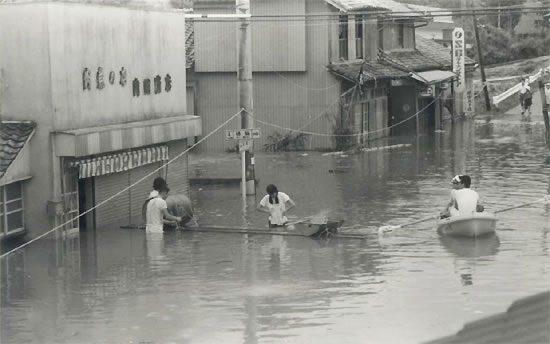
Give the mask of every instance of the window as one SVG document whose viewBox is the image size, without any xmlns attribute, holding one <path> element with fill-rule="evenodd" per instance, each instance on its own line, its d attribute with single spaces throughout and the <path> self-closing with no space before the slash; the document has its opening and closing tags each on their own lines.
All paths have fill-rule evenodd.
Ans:
<svg viewBox="0 0 550 344">
<path fill-rule="evenodd" d="M 384 44 L 383 40 L 384 36 L 384 25 L 379 23 L 378 26 L 378 37 L 379 35 L 378 42 L 378 48 L 382 50 L 384 50 Z"/>
<path fill-rule="evenodd" d="M 348 20 L 347 16 L 340 16 L 339 19 L 339 48 L 340 58 L 346 60 L 348 59 Z"/>
<path fill-rule="evenodd" d="M 396 24 L 392 26 L 392 49 L 403 49 L 404 47 L 404 25 L 402 24 Z"/>
<path fill-rule="evenodd" d="M 363 25 L 362 16 L 357 14 L 356 19 L 356 58 L 358 59 L 362 59 L 363 57 Z"/>
<path fill-rule="evenodd" d="M 24 211 L 21 187 L 21 182 L 17 182 L 11 184 L 5 185 L 0 188 L 0 220 L 2 224 L 2 230 L 0 234 L 0 237 L 24 231 L 24 216 L 23 218 Z"/>
</svg>

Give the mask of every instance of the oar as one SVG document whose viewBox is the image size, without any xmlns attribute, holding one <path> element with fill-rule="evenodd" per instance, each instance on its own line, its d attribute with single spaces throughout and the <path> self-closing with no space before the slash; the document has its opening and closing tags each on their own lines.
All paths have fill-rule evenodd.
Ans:
<svg viewBox="0 0 550 344">
<path fill-rule="evenodd" d="M 432 215 L 407 223 L 400 225 L 394 225 L 396 226 L 388 225 L 379 227 L 378 232 L 380 234 L 391 232 L 397 229 L 427 221 L 433 219 L 437 219 L 439 215 Z M 543 202 L 546 203 L 550 202 L 550 195 L 546 195 L 548 196 L 543 197 L 532 202 L 525 203 L 518 205 L 498 210 L 492 212 L 495 214 L 505 212 L 511 210 L 520 208 L 539 203 Z"/>
<path fill-rule="evenodd" d="M 524 207 L 535 204 L 543 202 L 544 203 L 548 203 L 550 200 L 550 195 L 547 195 L 535 201 L 514 206 L 498 210 L 497 210 L 493 213 L 495 214 L 511 210 Z"/>
<path fill-rule="evenodd" d="M 394 231 L 394 230 L 409 226 L 423 222 L 437 219 L 439 215 L 430 215 L 414 221 L 399 225 L 387 225 L 379 227 L 378 232 L 380 235 L 385 233 Z"/>
</svg>

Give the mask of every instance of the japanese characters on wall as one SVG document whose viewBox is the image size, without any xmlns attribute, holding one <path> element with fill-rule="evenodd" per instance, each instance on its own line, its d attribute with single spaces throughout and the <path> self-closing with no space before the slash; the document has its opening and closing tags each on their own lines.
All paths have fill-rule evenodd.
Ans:
<svg viewBox="0 0 550 344">
<path fill-rule="evenodd" d="M 137 78 L 132 79 L 132 97 L 138 97 L 141 95 L 151 95 L 151 78 L 145 78 L 141 81 Z M 162 92 L 163 88 L 162 85 L 164 81 L 164 92 L 170 92 L 172 87 L 172 78 L 170 74 L 167 74 L 163 77 L 156 75 L 153 79 L 153 90 L 154 94 L 158 94 Z M 88 67 L 84 67 L 82 74 L 82 85 L 83 91 L 91 91 L 92 89 L 91 71 Z M 95 75 L 95 88 L 99 90 L 104 89 L 107 85 L 104 79 L 104 74 L 103 67 L 99 66 L 97 69 Z M 127 70 L 122 66 L 118 73 L 119 77 L 118 83 L 121 87 L 125 87 L 127 80 Z M 111 70 L 108 74 L 108 84 L 114 85 L 116 80 L 116 72 Z"/>
</svg>

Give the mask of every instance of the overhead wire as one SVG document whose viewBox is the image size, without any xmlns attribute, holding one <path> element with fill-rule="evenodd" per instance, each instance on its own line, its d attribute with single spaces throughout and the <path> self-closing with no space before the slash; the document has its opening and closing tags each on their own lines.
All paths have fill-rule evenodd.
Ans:
<svg viewBox="0 0 550 344">
<path fill-rule="evenodd" d="M 244 111 L 244 109 L 242 109 L 230 117 L 217 127 L 188 148 L 171 159 L 132 184 L 124 188 L 96 205 L 65 222 L 18 246 L 1 255 L 0 254 L 0 259 L 4 258 L 12 253 L 21 249 L 50 234 L 57 230 L 58 230 L 71 223 L 75 220 L 93 211 L 99 207 L 109 202 L 123 193 L 129 190 L 138 184 L 144 181 L 155 174 L 187 153 L 207 139 L 230 122 Z"/>
</svg>

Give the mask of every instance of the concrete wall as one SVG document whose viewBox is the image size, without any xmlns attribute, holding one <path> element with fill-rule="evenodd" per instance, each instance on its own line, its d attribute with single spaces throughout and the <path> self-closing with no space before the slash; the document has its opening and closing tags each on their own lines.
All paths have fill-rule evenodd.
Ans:
<svg viewBox="0 0 550 344">
<path fill-rule="evenodd" d="M 31 172 L 34 177 L 22 183 L 26 209 L 25 221 L 31 238 L 51 228 L 46 211 L 47 200 L 52 199 L 59 188 L 59 161 L 52 152 L 51 135 L 56 131 L 173 116 L 186 113 L 185 42 L 182 38 L 185 31 L 183 14 L 172 12 L 159 12 L 89 5 L 60 3 L 20 3 L 14 4 L 0 4 L 0 69 L 2 77 L 0 100 L 3 119 L 32 120 L 37 123 L 36 131 L 30 143 Z M 83 68 L 90 69 L 90 89 L 83 90 Z M 103 67 L 103 79 L 105 86 L 101 89 L 97 88 L 96 74 L 98 67 Z M 162 76 L 162 91 L 155 95 L 153 78 L 157 75 Z M 136 77 L 140 82 L 140 97 L 134 97 L 132 91 L 132 81 Z M 151 95 L 143 95 L 143 81 L 146 77 L 151 79 Z M 119 72 L 123 66 L 126 71 L 126 85 L 121 87 Z M 170 92 L 165 91 L 165 74 L 170 74 L 172 82 Z M 112 85 L 109 80 L 111 70 L 116 74 Z"/>
<path fill-rule="evenodd" d="M 55 129 L 60 130 L 172 116 L 186 113 L 185 41 L 182 37 L 185 30 L 183 14 L 177 13 L 131 10 L 116 8 L 50 4 L 48 8 L 53 104 L 55 108 Z M 83 90 L 82 75 L 85 67 L 91 71 L 91 90 Z M 104 89 L 97 89 L 96 74 L 99 67 L 103 68 Z M 133 96 L 132 82 L 136 77 L 140 84 L 140 97 Z M 157 75 L 161 77 L 161 92 L 155 95 L 154 79 Z M 127 82 L 125 86 L 120 86 L 120 72 L 123 67 L 127 72 Z M 144 95 L 143 82 L 146 78 L 150 80 L 150 95 Z M 171 77 L 171 91 L 165 92 L 165 77 L 168 73 Z M 109 80 L 109 75 L 112 71 L 115 77 L 112 85 Z"/>
</svg>

